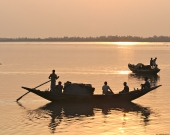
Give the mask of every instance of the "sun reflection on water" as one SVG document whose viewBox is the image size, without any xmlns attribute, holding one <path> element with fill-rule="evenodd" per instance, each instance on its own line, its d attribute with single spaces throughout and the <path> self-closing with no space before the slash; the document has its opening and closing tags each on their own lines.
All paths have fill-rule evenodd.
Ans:
<svg viewBox="0 0 170 135">
<path fill-rule="evenodd" d="M 132 71 L 118 71 L 118 74 L 128 74 Z"/>
<path fill-rule="evenodd" d="M 123 128 L 119 128 L 120 132 L 123 133 L 124 133 L 124 129 Z"/>
<path fill-rule="evenodd" d="M 125 121 L 130 119 L 127 117 L 127 113 L 123 113 L 125 114 L 121 117 L 121 120 Z"/>
<path fill-rule="evenodd" d="M 114 44 L 119 45 L 135 45 L 140 43 L 137 42 L 114 42 Z"/>
</svg>

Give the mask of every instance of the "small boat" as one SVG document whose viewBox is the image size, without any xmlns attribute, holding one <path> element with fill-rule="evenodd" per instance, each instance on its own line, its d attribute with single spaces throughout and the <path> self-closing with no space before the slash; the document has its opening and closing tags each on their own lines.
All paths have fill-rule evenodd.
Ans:
<svg viewBox="0 0 170 135">
<path fill-rule="evenodd" d="M 76 94 L 58 93 L 47 91 L 42 91 L 26 87 L 22 87 L 23 89 L 28 90 L 28 91 L 33 93 L 47 100 L 54 102 L 64 103 L 65 102 L 70 103 L 70 102 L 87 103 L 103 103 L 107 102 L 111 103 L 126 102 L 131 102 L 131 101 L 136 99 L 159 87 L 162 85 L 160 85 L 147 89 L 137 90 L 131 91 L 127 93 L 115 94 L 110 95 L 94 94 L 88 94 L 84 95 Z"/>
<path fill-rule="evenodd" d="M 150 65 L 145 65 L 141 63 L 139 63 L 135 65 L 133 64 L 128 64 L 128 68 L 134 73 L 143 74 L 156 74 L 161 70 L 157 67 L 153 68 L 152 69 Z"/>
</svg>

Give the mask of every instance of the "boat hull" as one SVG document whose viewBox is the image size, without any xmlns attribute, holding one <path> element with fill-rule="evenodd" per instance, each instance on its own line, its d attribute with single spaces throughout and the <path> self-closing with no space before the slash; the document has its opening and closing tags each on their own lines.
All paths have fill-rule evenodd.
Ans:
<svg viewBox="0 0 170 135">
<path fill-rule="evenodd" d="M 60 102 L 58 103 L 65 102 L 70 102 L 87 103 L 102 103 L 107 102 L 111 103 L 122 102 L 131 102 L 131 101 L 136 99 L 155 89 L 161 86 L 162 85 L 158 85 L 158 86 L 153 87 L 149 89 L 137 90 L 122 94 L 104 95 L 86 95 L 78 95 L 64 94 L 60 94 L 47 91 L 42 91 L 25 87 L 21 87 L 47 100 L 54 102 Z"/>
<path fill-rule="evenodd" d="M 128 64 L 128 68 L 134 73 L 141 74 L 156 74 L 161 70 L 159 68 L 151 69 L 152 68 L 148 69 L 140 69 L 130 66 L 133 64 Z"/>
</svg>

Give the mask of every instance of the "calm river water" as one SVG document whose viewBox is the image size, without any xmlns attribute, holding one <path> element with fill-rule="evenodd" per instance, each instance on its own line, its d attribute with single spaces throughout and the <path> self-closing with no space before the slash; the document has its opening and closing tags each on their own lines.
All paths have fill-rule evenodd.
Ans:
<svg viewBox="0 0 170 135">
<path fill-rule="evenodd" d="M 131 135 L 135 134 L 144 135 L 148 135 L 165 134 L 170 135 L 170 131 L 169 127 L 170 123 L 170 43 L 49 43 L 35 43 L 37 42 L 25 43 L 0 43 L 0 127 L 0 135 L 47 135 L 53 134 L 64 135 L 73 135 L 77 134 L 84 135 Z M 47 81 L 50 73 L 54 68 L 60 77 L 58 81 L 62 81 L 62 83 L 69 81 L 76 83 L 84 83 L 91 84 L 95 89 L 95 94 L 99 94 L 102 93 L 101 88 L 105 80 L 115 93 L 117 93 L 123 89 L 123 81 L 127 82 L 131 91 L 135 88 L 139 88 L 140 84 L 144 82 L 144 76 L 135 75 L 130 72 L 128 68 L 128 63 L 136 64 L 139 63 L 149 64 L 150 58 L 158 57 L 157 61 L 158 67 L 162 70 L 156 75 L 148 75 L 152 86 L 162 84 L 162 86 L 138 99 L 134 100 L 132 103 L 122 104 L 95 105 L 85 104 L 74 104 L 70 103 L 66 104 L 51 103 L 48 101 L 31 93 L 28 94 L 21 99 L 18 104 L 15 100 L 26 92 L 21 86 L 25 86 L 33 88 Z M 38 88 L 44 90 L 49 88 L 50 84 L 48 83 Z"/>
</svg>

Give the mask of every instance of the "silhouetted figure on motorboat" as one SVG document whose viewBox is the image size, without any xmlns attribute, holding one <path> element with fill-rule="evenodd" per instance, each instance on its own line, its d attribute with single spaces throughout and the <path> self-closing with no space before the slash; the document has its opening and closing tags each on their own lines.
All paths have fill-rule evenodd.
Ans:
<svg viewBox="0 0 170 135">
<path fill-rule="evenodd" d="M 153 58 L 150 59 L 150 65 L 152 69 L 153 66 Z"/>
<path fill-rule="evenodd" d="M 153 58 L 153 67 L 156 68 L 157 68 L 158 65 L 156 63 L 157 58 L 156 56 L 154 60 Z"/>
</svg>

